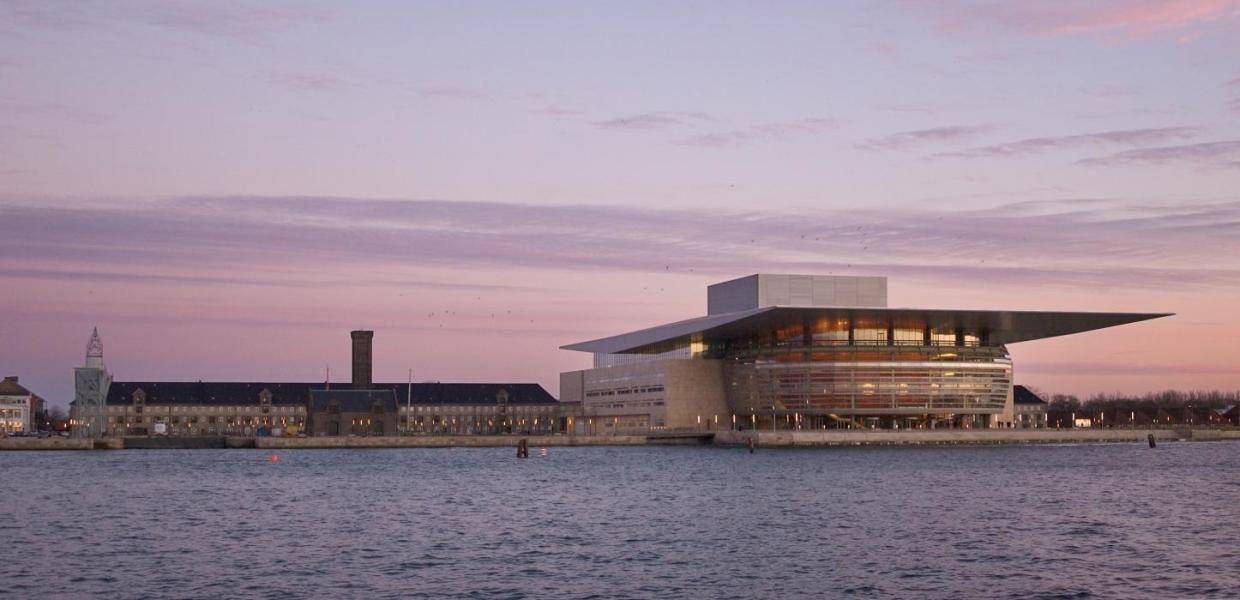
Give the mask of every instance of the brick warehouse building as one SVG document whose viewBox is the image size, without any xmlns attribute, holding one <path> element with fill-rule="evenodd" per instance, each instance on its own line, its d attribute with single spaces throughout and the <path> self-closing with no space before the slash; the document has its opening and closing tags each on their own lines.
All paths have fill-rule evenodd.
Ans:
<svg viewBox="0 0 1240 600">
<path fill-rule="evenodd" d="M 538 383 L 372 383 L 372 331 L 354 331 L 352 335 L 353 376 L 350 384 L 266 382 L 113 382 L 102 365 L 102 344 L 94 335 L 88 348 L 88 368 L 79 368 L 77 397 L 71 406 L 72 421 L 84 430 L 91 421 L 91 393 L 97 393 L 102 401 L 97 435 L 242 436 L 286 435 L 343 436 L 397 435 L 401 433 L 454 434 L 552 433 L 565 430 L 568 415 L 565 408 Z M 81 371 L 100 370 L 98 375 L 83 377 Z"/>
</svg>

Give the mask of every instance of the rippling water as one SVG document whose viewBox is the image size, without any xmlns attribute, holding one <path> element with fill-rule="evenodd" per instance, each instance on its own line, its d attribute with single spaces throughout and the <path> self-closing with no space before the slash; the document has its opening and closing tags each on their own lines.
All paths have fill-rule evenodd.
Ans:
<svg viewBox="0 0 1240 600">
<path fill-rule="evenodd" d="M 549 456 L 517 461 L 511 449 L 309 450 L 280 452 L 276 463 L 268 452 L 235 450 L 0 453 L 0 596 L 213 597 L 727 598 L 856 597 L 958 598 L 1235 597 L 1240 580 L 1240 443 L 1168 443 L 1153 451 L 1140 444 L 975 448 L 776 450 L 746 451 L 698 447 L 552 448 Z"/>
</svg>

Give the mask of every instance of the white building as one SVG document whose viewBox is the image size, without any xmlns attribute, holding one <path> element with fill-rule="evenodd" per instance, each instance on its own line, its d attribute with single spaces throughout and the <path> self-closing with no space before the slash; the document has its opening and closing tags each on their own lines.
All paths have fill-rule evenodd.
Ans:
<svg viewBox="0 0 1240 600">
<path fill-rule="evenodd" d="M 43 399 L 19 384 L 17 376 L 9 376 L 0 381 L 0 434 L 11 434 L 35 431 L 36 425 L 36 417 L 42 410 Z"/>
</svg>

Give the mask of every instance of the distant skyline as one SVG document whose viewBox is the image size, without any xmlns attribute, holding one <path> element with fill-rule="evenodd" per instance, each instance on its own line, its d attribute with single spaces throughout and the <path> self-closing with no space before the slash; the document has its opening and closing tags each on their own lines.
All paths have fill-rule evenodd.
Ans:
<svg viewBox="0 0 1240 600">
<path fill-rule="evenodd" d="M 592 3 L 66 2 L 0 1 L 0 369 L 58 405 L 72 400 L 72 367 L 81 364 L 91 327 L 99 326 L 108 365 L 119 380 L 320 381 L 326 365 L 347 380 L 349 329 L 375 329 L 375 379 L 459 381 L 533 381 L 555 392 L 560 371 L 583 367 L 589 358 L 557 346 L 705 313 L 706 284 L 761 271 L 889 276 L 891 305 L 912 307 L 1175 312 L 1174 318 L 1013 346 L 1017 383 L 1061 393 L 1240 387 L 1240 22 L 1240 0 L 1093 2 Z"/>
</svg>

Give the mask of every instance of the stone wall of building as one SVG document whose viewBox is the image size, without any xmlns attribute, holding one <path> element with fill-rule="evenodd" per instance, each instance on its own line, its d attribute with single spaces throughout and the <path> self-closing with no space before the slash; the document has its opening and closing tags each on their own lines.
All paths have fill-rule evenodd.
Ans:
<svg viewBox="0 0 1240 600">
<path fill-rule="evenodd" d="M 723 386 L 722 363 L 716 360 L 699 359 L 695 360 L 664 360 L 666 397 L 666 424 L 669 429 L 730 429 L 731 417 Z"/>
</svg>

